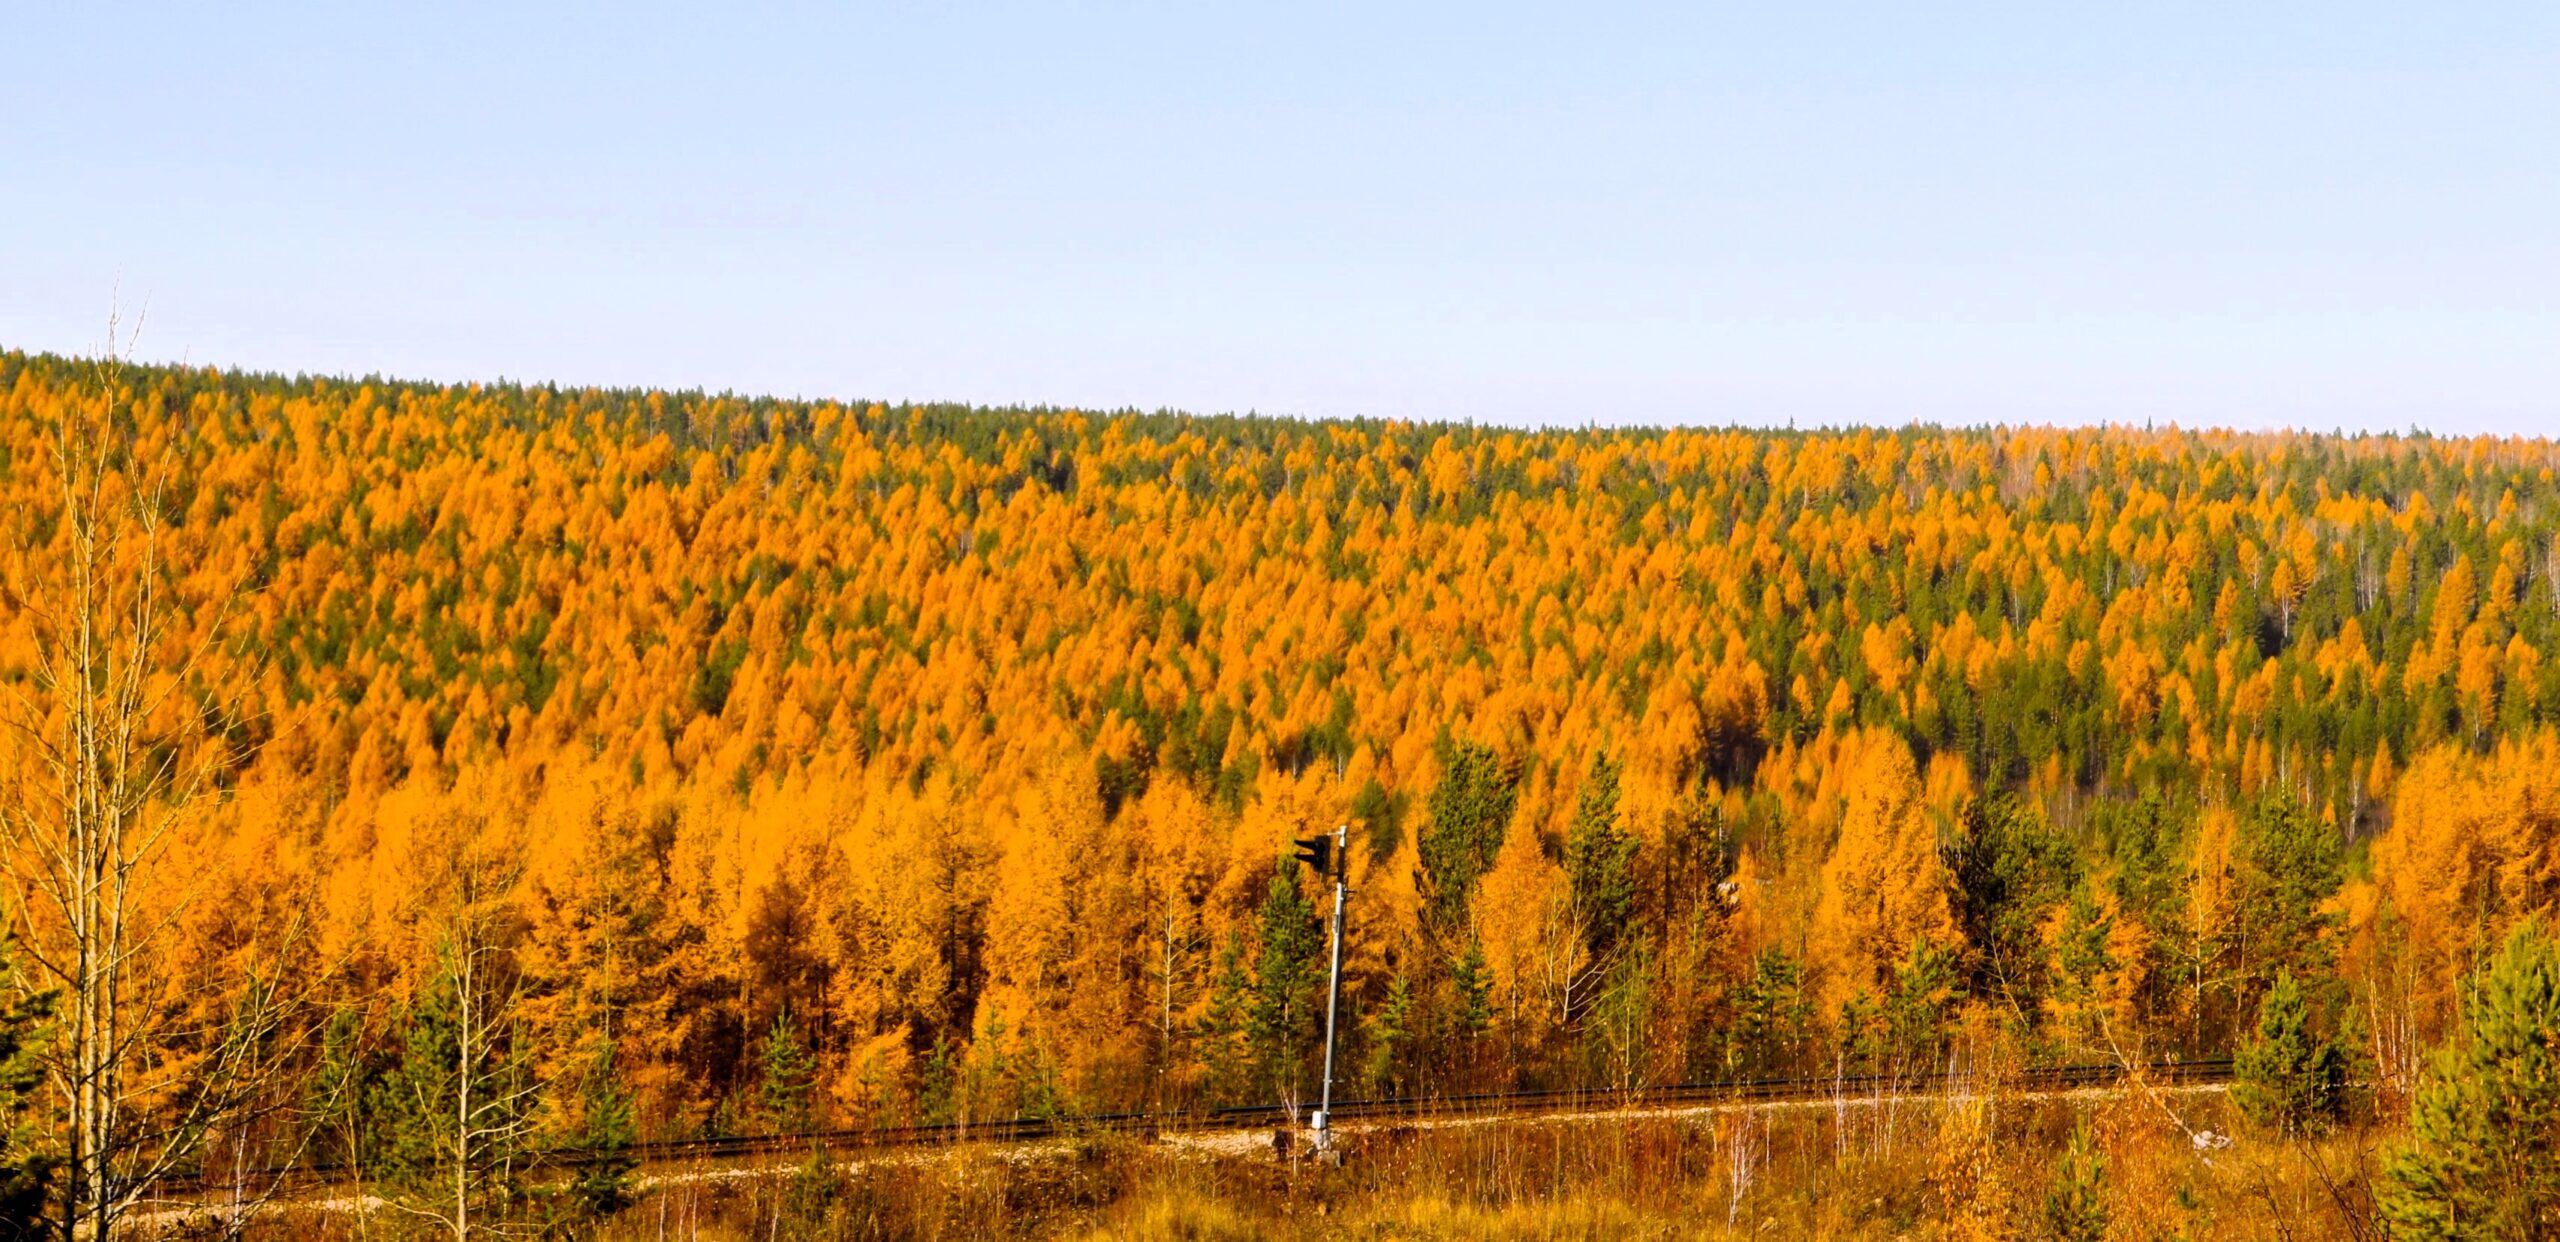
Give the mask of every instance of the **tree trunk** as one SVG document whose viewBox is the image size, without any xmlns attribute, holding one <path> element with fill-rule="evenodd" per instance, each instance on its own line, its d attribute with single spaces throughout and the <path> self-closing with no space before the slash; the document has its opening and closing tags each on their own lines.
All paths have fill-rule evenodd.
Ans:
<svg viewBox="0 0 2560 1242">
<path fill-rule="evenodd" d="M 65 1116 L 61 1232 L 104 1240 L 150 1185 L 197 1154 L 208 1133 L 255 1099 L 271 1077 L 264 1053 L 277 1016 L 273 992 L 258 985 L 204 1047 L 195 1075 L 208 1089 L 189 1093 L 174 1113 L 135 1127 L 136 1074 L 165 1036 L 154 1016 L 172 1000 L 159 959 L 169 911 L 140 909 L 161 846 L 213 773 L 219 741 L 192 712 L 167 711 L 204 687 L 200 676 L 231 599 L 204 602 L 193 634 L 184 634 L 161 554 L 161 508 L 171 471 L 136 462 L 116 430 L 121 344 L 111 319 L 108 356 L 98 365 L 99 407 L 65 414 L 52 436 L 58 511 L 47 515 L 60 543 L 34 581 L 6 583 L 7 602 L 34 623 L 25 689 L 0 702 L 0 731 L 12 748 L 0 797 L 0 860 L 13 889 L 7 915 L 32 967 L 24 987 L 57 993 L 66 1009 L 44 1060 Z"/>
</svg>

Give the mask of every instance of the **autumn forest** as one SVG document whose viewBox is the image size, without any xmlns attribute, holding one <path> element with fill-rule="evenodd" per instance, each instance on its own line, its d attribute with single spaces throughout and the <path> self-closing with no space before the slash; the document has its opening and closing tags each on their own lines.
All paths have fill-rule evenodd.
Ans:
<svg viewBox="0 0 2560 1242">
<path fill-rule="evenodd" d="M 2374 1219 L 2415 1231 L 2458 1195 L 2390 1154 L 2420 1131 L 2489 959 L 2525 954 L 2560 894 L 2560 454 L 2553 441 L 2113 429 L 1575 430 L 788 401 L 686 393 L 298 378 L 0 353 L 0 679 L 10 688 L 11 942 L 19 1190 L 129 1211 L 157 1178 L 286 1165 L 415 1173 L 458 1166 L 504 1200 L 508 1150 L 1312 1101 L 1319 1083 L 1330 891 L 1290 858 L 1293 838 L 1350 829 L 1338 1095 L 1367 1099 L 1869 1073 L 1924 1081 L 1964 1065 L 2237 1063 L 2234 1124 L 2250 1134 L 2375 1133 Z M 166 624 L 129 648 L 138 843 L 116 909 L 126 1084 L 103 1119 L 69 1106 L 108 1071 L 76 1054 L 85 906 L 45 843 L 67 777 L 49 749 L 119 668 L 63 681 L 67 617 L 159 615 Z M 474 1085 L 499 1114 L 443 1132 L 425 1102 Z"/>
</svg>

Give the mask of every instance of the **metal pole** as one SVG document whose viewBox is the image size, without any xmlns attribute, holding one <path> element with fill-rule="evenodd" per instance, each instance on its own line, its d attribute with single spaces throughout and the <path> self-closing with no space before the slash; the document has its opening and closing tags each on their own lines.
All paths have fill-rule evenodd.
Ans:
<svg viewBox="0 0 2560 1242">
<path fill-rule="evenodd" d="M 1315 1140 L 1319 1151 L 1329 1147 L 1330 1098 L 1335 1066 L 1336 1026 L 1339 1001 L 1345 900 L 1347 891 L 1347 824 L 1336 827 L 1333 855 L 1335 897 L 1331 928 L 1331 951 L 1323 1075 L 1320 1106 L 1314 1117 Z"/>
</svg>

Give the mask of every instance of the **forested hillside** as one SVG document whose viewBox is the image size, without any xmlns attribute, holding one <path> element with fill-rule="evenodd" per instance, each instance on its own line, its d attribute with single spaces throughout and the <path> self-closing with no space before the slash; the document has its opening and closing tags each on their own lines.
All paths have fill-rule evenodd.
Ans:
<svg viewBox="0 0 2560 1242">
<path fill-rule="evenodd" d="M 168 663 L 161 711 L 218 772 L 187 808 L 151 909 L 175 920 L 171 1004 L 217 1010 L 255 980 L 300 999 L 290 1092 L 330 1120 L 312 1150 L 397 1159 L 401 1097 L 472 960 L 534 1131 L 573 1138 L 621 1108 L 643 1135 L 780 1130 L 1312 1097 L 1323 985 L 1322 894 L 1287 857 L 1291 837 L 1352 825 L 1344 1090 L 1363 1095 L 1934 1065 L 1994 1048 L 2030 1061 L 2226 1055 L 2294 1019 L 2393 1110 L 2453 1015 L 2456 978 L 2515 921 L 2560 896 L 2560 447 L 2554 443 L 2141 430 L 1569 431 L 771 401 L 693 394 L 360 382 L 128 369 L 115 435 L 170 481 L 152 509 L 192 664 Z M 53 426 L 102 402 L 84 364 L 0 353 L 0 672 L 21 689 L 64 546 Z"/>
</svg>

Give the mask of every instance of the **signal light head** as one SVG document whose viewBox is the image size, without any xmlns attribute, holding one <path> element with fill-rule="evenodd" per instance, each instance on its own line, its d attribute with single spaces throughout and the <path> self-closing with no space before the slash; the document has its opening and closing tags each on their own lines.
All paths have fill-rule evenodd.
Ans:
<svg viewBox="0 0 2560 1242">
<path fill-rule="evenodd" d="M 1320 877 L 1330 877 L 1333 873 L 1335 863 L 1334 840 L 1331 834 L 1322 834 L 1309 838 L 1298 838 L 1295 842 L 1297 847 L 1295 858 L 1313 868 Z"/>
</svg>

